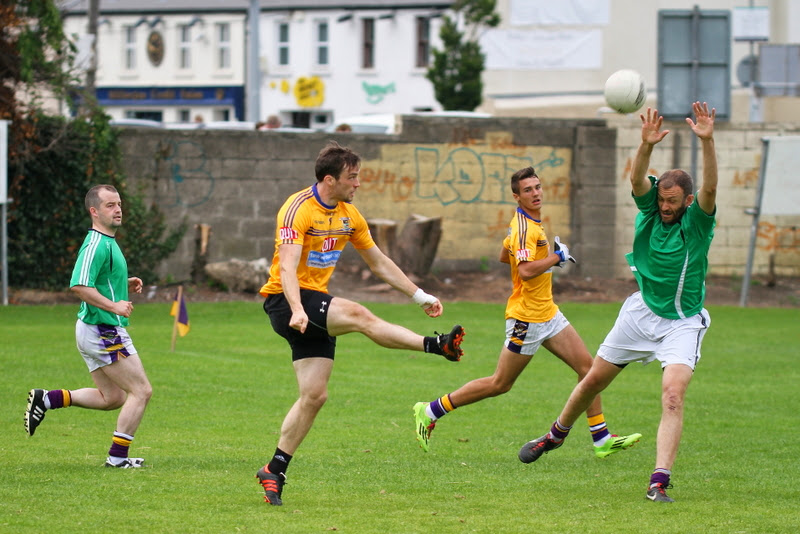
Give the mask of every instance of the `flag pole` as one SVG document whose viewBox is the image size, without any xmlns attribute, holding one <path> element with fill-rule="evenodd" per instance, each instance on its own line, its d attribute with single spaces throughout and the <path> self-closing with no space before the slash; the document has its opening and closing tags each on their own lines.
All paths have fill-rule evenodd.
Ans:
<svg viewBox="0 0 800 534">
<path fill-rule="evenodd" d="M 174 352 L 175 348 L 177 334 L 178 328 L 178 322 L 180 314 L 180 303 L 182 298 L 183 288 L 182 286 L 178 286 L 178 293 L 175 301 L 178 305 L 176 311 L 173 325 L 171 345 L 171 352 Z"/>
</svg>

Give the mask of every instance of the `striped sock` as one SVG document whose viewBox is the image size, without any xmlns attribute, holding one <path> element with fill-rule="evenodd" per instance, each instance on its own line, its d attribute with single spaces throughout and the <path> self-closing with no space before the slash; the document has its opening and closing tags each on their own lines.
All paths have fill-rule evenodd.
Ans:
<svg viewBox="0 0 800 534">
<path fill-rule="evenodd" d="M 561 424 L 557 419 L 553 424 L 551 428 L 550 434 L 552 439 L 557 442 L 563 441 L 568 435 L 572 427 L 566 427 Z"/>
<path fill-rule="evenodd" d="M 128 451 L 134 436 L 115 431 L 112 438 L 112 444 L 109 450 L 108 455 L 113 458 L 118 458 L 123 459 L 128 457 Z"/>
<path fill-rule="evenodd" d="M 44 398 L 45 406 L 48 409 L 54 409 L 67 407 L 71 406 L 71 394 L 69 390 L 63 389 L 49 390 Z"/>
<path fill-rule="evenodd" d="M 431 402 L 426 408 L 426 414 L 434 421 L 442 417 L 451 411 L 453 411 L 455 408 L 450 399 L 450 394 L 448 394 Z"/>
<path fill-rule="evenodd" d="M 650 481 L 650 489 L 656 484 L 663 484 L 665 487 L 669 485 L 671 473 L 671 471 L 666 469 L 660 468 L 656 468 L 651 476 Z"/>
<path fill-rule="evenodd" d="M 610 437 L 610 432 L 608 431 L 606 422 L 602 413 L 594 416 L 588 417 L 588 422 L 593 441 L 595 446 L 602 446 Z"/>
</svg>

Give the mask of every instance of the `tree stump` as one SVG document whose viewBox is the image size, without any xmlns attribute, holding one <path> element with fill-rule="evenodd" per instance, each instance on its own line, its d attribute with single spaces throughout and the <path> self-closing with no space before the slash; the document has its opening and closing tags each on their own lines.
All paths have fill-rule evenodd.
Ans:
<svg viewBox="0 0 800 534">
<path fill-rule="evenodd" d="M 407 220 L 399 237 L 397 246 L 398 264 L 404 272 L 423 277 L 429 273 L 433 262 L 436 256 L 442 232 L 441 227 L 442 217 L 427 217 L 413 213 Z"/>
<path fill-rule="evenodd" d="M 205 268 L 207 263 L 208 255 L 208 247 L 211 231 L 211 226 L 207 224 L 196 224 L 194 227 L 196 232 L 195 241 L 195 247 L 194 256 L 191 269 L 191 278 L 193 283 L 198 284 L 204 284 L 207 280 L 207 276 Z"/>
<path fill-rule="evenodd" d="M 395 261 L 397 261 L 397 222 L 389 219 L 369 219 L 367 221 L 373 240 L 383 253 Z"/>
</svg>

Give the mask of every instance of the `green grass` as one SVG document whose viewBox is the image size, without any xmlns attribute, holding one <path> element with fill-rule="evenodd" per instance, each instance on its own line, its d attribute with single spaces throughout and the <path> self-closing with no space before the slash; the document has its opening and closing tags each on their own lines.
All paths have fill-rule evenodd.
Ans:
<svg viewBox="0 0 800 534">
<path fill-rule="evenodd" d="M 565 446 L 528 466 L 515 458 L 520 445 L 546 431 L 574 385 L 574 374 L 542 349 L 509 394 L 457 410 L 437 425 L 428 455 L 419 450 L 413 435 L 412 404 L 448 393 L 470 379 L 492 374 L 503 338 L 503 306 L 468 303 L 446 304 L 445 319 L 430 320 L 414 306 L 369 304 L 378 315 L 422 333 L 447 330 L 457 320 L 466 326 L 465 357 L 458 365 L 427 355 L 380 348 L 358 334 L 340 337 L 329 400 L 291 464 L 282 507 L 269 507 L 253 475 L 272 455 L 282 419 L 297 395 L 286 344 L 273 333 L 258 303 L 188 303 L 193 330 L 170 352 L 171 319 L 166 304 L 137 304 L 130 330 L 155 390 L 131 452 L 148 460 L 147 469 L 115 470 L 102 468 L 117 414 L 73 408 L 50 412 L 34 438 L 26 437 L 21 421 L 28 389 L 34 387 L 75 389 L 92 383 L 74 344 L 75 306 L 0 307 L 0 429 L 0 532 L 264 532 L 435 533 L 552 531 L 557 532 L 658 532 L 780 533 L 800 531 L 798 476 L 798 325 L 796 309 L 711 308 L 712 326 L 705 339 L 703 356 L 688 394 L 684 436 L 673 476 L 675 504 L 655 505 L 643 497 L 653 465 L 656 429 L 660 415 L 660 372 L 657 365 L 630 365 L 604 394 L 605 413 L 612 433 L 640 432 L 645 436 L 636 447 L 602 460 L 594 458 L 585 422 L 580 422 Z M 614 321 L 619 305 L 569 304 L 561 306 L 593 352 Z"/>
</svg>

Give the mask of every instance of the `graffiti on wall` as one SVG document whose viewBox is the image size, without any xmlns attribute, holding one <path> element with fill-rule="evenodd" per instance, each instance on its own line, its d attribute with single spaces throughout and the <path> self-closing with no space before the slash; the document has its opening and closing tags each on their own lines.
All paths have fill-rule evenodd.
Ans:
<svg viewBox="0 0 800 534">
<path fill-rule="evenodd" d="M 416 197 L 424 199 L 435 199 L 443 205 L 458 203 L 472 204 L 478 202 L 484 203 L 515 204 L 508 183 L 509 176 L 521 168 L 532 166 L 542 175 L 546 169 L 560 169 L 566 162 L 553 147 L 546 158 L 536 161 L 532 156 L 507 154 L 499 152 L 481 152 L 471 147 L 460 147 L 443 151 L 437 148 L 417 147 L 414 151 L 414 160 L 416 171 Z M 563 169 L 563 175 L 542 184 L 551 201 L 569 200 L 569 186 L 568 169 Z"/>
<path fill-rule="evenodd" d="M 800 254 L 800 229 L 794 226 L 780 227 L 772 223 L 760 221 L 758 226 L 757 235 L 757 248 L 764 251 L 772 253 L 783 252 L 790 252 Z"/>
<path fill-rule="evenodd" d="M 559 149 L 552 148 L 546 157 L 537 159 L 530 155 L 515 155 L 496 152 L 482 152 L 471 147 L 442 148 L 416 146 L 413 150 L 413 174 L 409 176 L 390 169 L 371 167 L 368 162 L 362 168 L 359 177 L 362 191 L 391 195 L 393 202 L 405 201 L 412 197 L 435 200 L 443 205 L 458 203 L 470 204 L 479 203 L 516 205 L 509 188 L 509 177 L 519 169 L 532 165 L 543 178 L 543 186 L 549 202 L 565 202 L 569 200 L 570 183 L 564 157 L 559 153 Z M 557 170 L 552 175 L 548 175 L 547 169 Z"/>
<path fill-rule="evenodd" d="M 395 93 L 396 91 L 394 82 L 384 85 L 370 84 L 363 80 L 362 84 L 362 88 L 366 94 L 366 99 L 369 104 L 377 104 L 383 101 L 384 97 L 389 94 Z"/>
<path fill-rule="evenodd" d="M 195 207 L 209 201 L 214 189 L 215 181 L 208 169 L 208 160 L 203 146 L 195 142 L 182 140 L 180 141 L 168 140 L 159 148 L 158 155 L 165 163 L 168 176 L 171 181 L 170 193 L 175 196 L 171 203 L 164 203 L 164 207 L 175 206 Z"/>
</svg>

